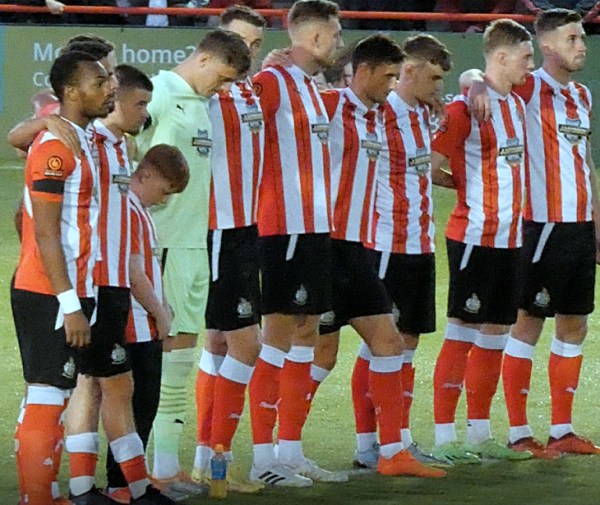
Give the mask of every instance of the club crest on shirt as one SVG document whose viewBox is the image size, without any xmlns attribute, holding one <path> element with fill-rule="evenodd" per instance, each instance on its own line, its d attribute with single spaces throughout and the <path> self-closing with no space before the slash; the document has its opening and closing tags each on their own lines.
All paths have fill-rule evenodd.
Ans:
<svg viewBox="0 0 600 505">
<path fill-rule="evenodd" d="M 116 184 L 119 191 L 122 195 L 126 195 L 128 193 L 130 181 L 130 178 L 125 167 L 119 165 L 117 174 L 113 174 L 111 179 L 113 184 Z"/>
<path fill-rule="evenodd" d="M 507 163 L 513 168 L 517 166 L 522 162 L 523 158 L 524 150 L 523 146 L 520 141 L 520 139 L 515 137 L 507 139 L 506 146 L 500 147 L 499 152 L 499 156 L 504 157 Z"/>
<path fill-rule="evenodd" d="M 124 348 L 116 343 L 111 353 L 111 360 L 113 365 L 119 365 L 123 364 L 127 360 L 127 356 L 126 352 Z"/>
<path fill-rule="evenodd" d="M 246 105 L 246 112 L 241 115 L 242 122 L 247 124 L 250 129 L 254 134 L 260 131 L 263 126 L 263 115 L 256 103 Z"/>
<path fill-rule="evenodd" d="M 238 317 L 243 319 L 251 317 L 253 314 L 253 308 L 251 302 L 244 298 L 240 297 L 237 307 L 237 311 Z"/>
<path fill-rule="evenodd" d="M 324 313 L 320 316 L 320 320 L 319 324 L 322 326 L 326 326 L 333 325 L 335 321 L 335 312 L 333 311 L 329 311 Z"/>
<path fill-rule="evenodd" d="M 393 303 L 392 306 L 392 313 L 394 321 L 396 324 L 399 322 L 401 315 L 400 309 L 399 308 L 396 303 Z"/>
<path fill-rule="evenodd" d="M 578 118 L 573 119 L 571 118 L 566 118 L 565 124 L 558 124 L 558 130 L 565 138 L 567 140 L 574 145 L 579 144 L 583 139 L 587 138 L 590 130 L 581 126 L 581 120 Z"/>
<path fill-rule="evenodd" d="M 208 130 L 197 129 L 197 136 L 192 137 L 192 146 L 196 148 L 199 155 L 203 157 L 208 157 L 210 150 L 212 146 L 212 141 L 208 135 Z"/>
<path fill-rule="evenodd" d="M 551 299 L 549 294 L 546 288 L 542 288 L 542 290 L 535 295 L 534 304 L 535 305 L 541 308 L 546 308 L 549 306 Z"/>
<path fill-rule="evenodd" d="M 431 156 L 426 148 L 417 148 L 416 152 L 414 157 L 409 157 L 408 162 L 408 167 L 414 167 L 416 172 L 421 176 L 427 175 L 430 171 Z"/>
<path fill-rule="evenodd" d="M 466 300 L 464 308 L 465 311 L 471 313 L 475 314 L 479 313 L 479 311 L 481 307 L 481 302 L 477 295 L 475 293 L 471 293 L 473 294 Z"/>
<path fill-rule="evenodd" d="M 367 157 L 372 161 L 376 161 L 377 160 L 382 149 L 382 143 L 378 141 L 377 135 L 376 133 L 366 132 L 366 139 L 361 139 L 361 147 L 366 150 Z"/>
<path fill-rule="evenodd" d="M 316 134 L 321 143 L 326 144 L 329 139 L 329 123 L 325 117 L 321 115 L 317 115 L 317 121 L 315 124 L 311 124 L 311 133 Z"/>
</svg>

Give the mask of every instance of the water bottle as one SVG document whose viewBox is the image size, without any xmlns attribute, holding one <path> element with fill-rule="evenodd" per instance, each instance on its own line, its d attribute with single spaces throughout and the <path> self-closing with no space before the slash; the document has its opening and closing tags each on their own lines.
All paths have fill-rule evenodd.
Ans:
<svg viewBox="0 0 600 505">
<path fill-rule="evenodd" d="M 217 444 L 215 448 L 215 455 L 210 459 L 211 469 L 211 480 L 208 497 L 215 499 L 224 499 L 227 495 L 227 483 L 226 479 L 227 469 L 227 461 L 225 457 L 223 445 Z"/>
</svg>

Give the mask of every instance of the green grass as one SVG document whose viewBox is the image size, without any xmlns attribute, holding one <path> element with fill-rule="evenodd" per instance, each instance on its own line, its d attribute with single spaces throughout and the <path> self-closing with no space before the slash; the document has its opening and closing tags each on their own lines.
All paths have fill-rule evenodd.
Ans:
<svg viewBox="0 0 600 505">
<path fill-rule="evenodd" d="M 356 477 L 346 484 L 317 485 L 307 490 L 269 490 L 256 497 L 228 496 L 229 503 L 270 504 L 305 502 L 320 503 L 431 505 L 484 503 L 489 504 L 524 503 L 530 505 L 562 505 L 567 503 L 596 504 L 600 494 L 599 457 L 571 457 L 551 462 L 493 463 L 480 466 L 450 469 L 448 478 L 436 481 L 407 478 L 394 479 L 371 475 Z M 23 390 L 20 362 L 9 306 L 9 284 L 18 256 L 18 243 L 12 227 L 12 213 L 21 192 L 22 174 L 17 170 L 0 168 L 0 233 L 2 248 L 0 254 L 0 472 L 0 505 L 15 503 L 18 498 L 12 436 Z M 351 406 L 349 379 L 359 339 L 352 330 L 343 332 L 338 365 L 318 392 L 304 434 L 305 453 L 326 468 L 349 469 L 354 448 L 354 427 Z M 423 338 L 416 357 L 417 377 L 412 419 L 413 437 L 425 447 L 431 446 L 433 439 L 432 400 L 432 377 L 435 360 L 441 343 L 445 321 L 444 313 L 447 290 L 447 272 L 443 242 L 443 227 L 454 200 L 452 192 L 435 191 L 438 232 L 438 332 Z M 585 360 L 575 406 L 575 424 L 579 431 L 600 442 L 598 393 L 600 381 L 600 356 L 597 339 L 600 327 L 597 315 L 590 318 L 590 334 L 585 349 Z M 549 425 L 549 394 L 546 371 L 549 343 L 552 327 L 550 322 L 537 349 L 529 413 L 532 426 L 539 438 L 546 439 Z M 193 397 L 193 376 L 190 380 L 190 404 L 181 453 L 182 464 L 189 469 L 192 462 L 195 442 L 195 417 Z M 244 415 L 234 448 L 239 463 L 246 469 L 250 464 L 251 448 L 248 415 Z M 500 389 L 493 406 L 493 428 L 497 439 L 505 440 L 508 427 Z M 458 420 L 459 433 L 464 433 L 464 405 L 460 404 Z M 62 488 L 66 491 L 67 467 L 67 456 L 61 476 Z M 104 483 L 102 458 L 98 468 L 99 482 Z M 201 503 L 203 499 L 198 498 L 187 503 Z"/>
</svg>

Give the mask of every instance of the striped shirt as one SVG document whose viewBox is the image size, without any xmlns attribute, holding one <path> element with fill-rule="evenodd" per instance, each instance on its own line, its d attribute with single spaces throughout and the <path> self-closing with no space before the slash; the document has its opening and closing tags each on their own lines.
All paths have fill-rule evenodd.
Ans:
<svg viewBox="0 0 600 505">
<path fill-rule="evenodd" d="M 140 255 L 144 266 L 144 271 L 154 289 L 155 294 L 159 301 L 163 300 L 162 274 L 158 257 L 158 245 L 156 232 L 151 215 L 141 204 L 136 195 L 130 192 L 131 238 L 131 254 Z M 152 341 L 158 337 L 158 332 L 155 320 L 132 295 L 131 302 L 132 302 L 126 329 L 126 343 L 136 343 Z"/>
<path fill-rule="evenodd" d="M 35 236 L 35 226 L 32 208 L 32 198 L 53 202 L 62 203 L 61 226 L 61 243 L 69 279 L 78 296 L 82 298 L 94 297 L 92 272 L 98 255 L 98 236 L 97 231 L 99 212 L 99 201 L 98 174 L 94 164 L 91 148 L 92 131 L 85 131 L 77 125 L 70 123 L 78 134 L 82 149 L 81 157 L 75 157 L 72 151 L 54 136 L 46 131 L 41 132 L 36 138 L 29 151 L 25 168 L 24 206 L 21 252 L 15 278 L 15 288 L 50 295 L 55 294 L 42 262 Z"/>
<path fill-rule="evenodd" d="M 541 68 L 531 75 L 524 86 L 519 87 L 516 91 L 526 102 L 526 125 L 528 137 L 528 157 L 529 167 L 526 184 L 527 198 L 524 214 L 525 219 L 541 222 L 584 222 L 592 220 L 592 190 L 590 182 L 590 167 L 587 161 L 588 154 L 592 101 L 591 93 L 586 87 L 575 82 L 563 86 Z"/>
<path fill-rule="evenodd" d="M 265 139 L 264 170 L 259 192 L 258 225 L 260 235 L 276 235 L 326 233 L 330 231 L 330 189 L 329 123 L 323 103 L 314 80 L 296 66 L 285 68 L 277 66 L 265 69 L 254 77 L 255 91 L 259 97 L 265 120 Z"/>
<path fill-rule="evenodd" d="M 260 104 L 248 81 L 241 81 L 231 85 L 231 91 L 222 91 L 211 98 L 209 104 L 209 114 L 213 131 L 213 144 L 211 165 L 212 173 L 209 214 L 209 226 L 211 230 L 238 228 L 256 224 L 257 214 L 258 191 L 262 172 L 262 154 L 264 146 L 264 125 Z"/>
<path fill-rule="evenodd" d="M 382 147 L 383 125 L 377 106 L 367 108 L 349 87 L 337 92 L 328 92 L 323 95 L 323 100 L 335 102 L 335 111 L 331 116 L 330 133 L 332 186 L 332 203 L 333 225 L 331 236 L 336 239 L 364 243 L 370 242 L 373 224 L 377 169 L 378 160 Z M 327 105 L 328 110 L 334 108 Z"/>
<path fill-rule="evenodd" d="M 481 124 L 469 115 L 464 96 L 460 96 L 447 108 L 448 116 L 437 132 L 432 143 L 432 149 L 449 159 L 458 200 L 448 222 L 446 235 L 449 239 L 477 246 L 499 248 L 519 248 L 522 242 L 521 225 L 521 215 L 523 202 L 526 142 L 524 124 L 524 104 L 521 98 L 512 93 L 504 97 L 488 87 L 491 103 L 492 119 Z"/>
<path fill-rule="evenodd" d="M 127 154 L 125 137 L 117 138 L 100 120 L 96 120 L 94 126 L 96 131 L 95 138 L 95 146 L 98 152 L 98 162 L 100 186 L 100 209 L 99 226 L 100 256 L 94 273 L 96 285 L 129 288 L 130 227 L 129 204 L 128 194 L 130 171 L 130 164 Z"/>
<path fill-rule="evenodd" d="M 434 238 L 433 203 L 431 193 L 431 144 L 428 106 L 420 103 L 414 107 L 409 106 L 397 93 L 391 92 L 385 105 L 385 141 L 378 172 L 374 248 L 379 251 L 406 254 L 426 254 L 434 252 Z"/>
</svg>

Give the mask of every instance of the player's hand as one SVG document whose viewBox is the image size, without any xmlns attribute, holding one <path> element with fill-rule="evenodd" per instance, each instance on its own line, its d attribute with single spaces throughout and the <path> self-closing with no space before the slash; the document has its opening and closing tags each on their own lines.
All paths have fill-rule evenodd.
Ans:
<svg viewBox="0 0 600 505">
<path fill-rule="evenodd" d="M 491 116 L 491 101 L 486 89 L 486 84 L 482 81 L 473 81 L 469 89 L 468 96 L 468 106 L 471 113 L 476 119 L 478 121 L 487 121 Z"/>
<path fill-rule="evenodd" d="M 45 0 L 45 3 L 48 8 L 52 14 L 59 15 L 57 14 L 62 14 L 64 11 L 65 4 L 62 3 L 56 0 Z"/>
<path fill-rule="evenodd" d="M 73 347 L 80 348 L 89 345 L 91 342 L 91 331 L 88 319 L 85 316 L 81 310 L 64 315 L 64 326 L 66 334 L 66 338 L 67 344 Z"/>
<path fill-rule="evenodd" d="M 171 327 L 172 319 L 171 315 L 168 310 L 163 308 L 159 314 L 155 318 L 156 323 L 158 332 L 158 339 L 162 341 L 169 336 L 169 334 Z"/>
<path fill-rule="evenodd" d="M 46 129 L 60 140 L 71 150 L 78 156 L 80 155 L 82 149 L 80 141 L 76 131 L 67 121 L 56 115 L 49 115 L 44 117 Z"/>
<path fill-rule="evenodd" d="M 285 48 L 283 49 L 276 49 L 269 52 L 263 61 L 262 66 L 263 69 L 272 66 L 282 66 L 284 67 L 291 66 L 293 63 L 291 59 L 291 48 Z"/>
<path fill-rule="evenodd" d="M 431 111 L 433 116 L 437 118 L 441 121 L 445 118 L 446 114 L 446 109 L 445 104 L 441 97 L 437 97 L 432 100 L 430 104 Z"/>
</svg>

